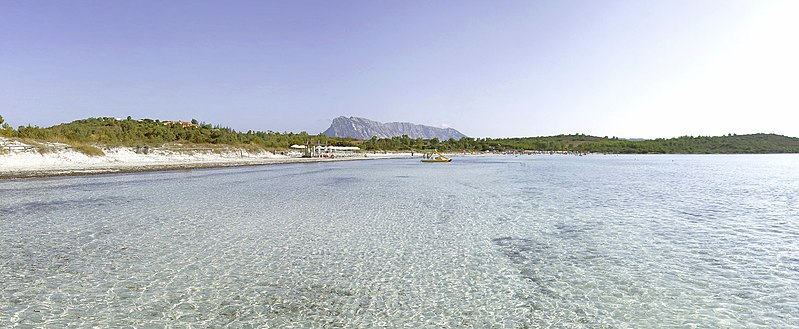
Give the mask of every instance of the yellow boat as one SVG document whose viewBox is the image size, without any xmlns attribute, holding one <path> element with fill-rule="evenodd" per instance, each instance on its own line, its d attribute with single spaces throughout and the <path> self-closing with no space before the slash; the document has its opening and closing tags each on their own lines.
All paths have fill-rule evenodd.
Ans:
<svg viewBox="0 0 799 329">
<path fill-rule="evenodd" d="M 437 156 L 433 157 L 431 153 L 429 159 L 427 154 L 425 154 L 425 159 L 422 159 L 421 162 L 435 163 L 436 162 L 450 162 L 453 160 L 452 159 L 445 156 L 440 153 L 436 150 L 435 149 L 435 154 L 437 154 Z"/>
</svg>

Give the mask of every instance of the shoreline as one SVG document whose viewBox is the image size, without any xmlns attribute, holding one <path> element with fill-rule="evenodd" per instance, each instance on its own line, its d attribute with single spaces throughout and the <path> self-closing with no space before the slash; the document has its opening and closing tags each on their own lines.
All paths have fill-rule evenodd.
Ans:
<svg viewBox="0 0 799 329">
<path fill-rule="evenodd" d="M 0 154 L 0 181 L 39 178 L 100 175 L 170 171 L 273 165 L 387 159 L 420 158 L 419 152 L 412 156 L 410 152 L 384 153 L 362 153 L 357 156 L 344 156 L 332 158 L 306 158 L 282 156 L 269 153 L 251 154 L 245 157 L 231 155 L 240 154 L 238 149 L 221 154 L 199 154 L 187 155 L 164 153 L 154 155 L 132 155 L 115 156 L 119 154 L 91 157 L 71 151 L 41 154 L 34 152 L 11 154 Z M 461 157 L 481 157 L 499 154 L 456 154 Z M 748 154 L 679 154 L 683 155 L 750 155 Z M 602 154 L 611 156 L 638 155 L 642 154 Z M 674 154 L 644 154 L 645 155 L 676 155 Z"/>
<path fill-rule="evenodd" d="M 316 158 L 300 158 L 278 159 L 270 161 L 226 162 L 204 163 L 181 163 L 150 165 L 136 165 L 112 167 L 42 169 L 16 171 L 12 172 L 0 172 L 0 181 L 42 178 L 86 176 L 117 174 L 122 174 L 156 172 L 177 171 L 201 169 L 215 169 L 239 167 L 250 167 L 272 165 L 305 164 L 327 162 L 354 161 L 410 158 L 410 156 L 398 156 L 391 156 L 364 158 L 336 158 L 332 159 Z"/>
<path fill-rule="evenodd" d="M 72 150 L 65 150 L 43 154 L 33 151 L 20 152 L 0 155 L 0 181 L 5 180 L 56 177 L 167 171 L 270 165 L 277 164 L 293 164 L 401 158 L 411 158 L 411 153 L 368 153 L 355 156 L 342 156 L 331 158 L 310 158 L 292 157 L 265 152 L 243 155 L 242 150 L 236 149 L 229 149 L 219 153 L 197 153 L 185 154 L 159 150 L 147 155 L 134 153 L 128 148 L 115 148 L 107 150 L 104 156 L 88 156 Z"/>
</svg>

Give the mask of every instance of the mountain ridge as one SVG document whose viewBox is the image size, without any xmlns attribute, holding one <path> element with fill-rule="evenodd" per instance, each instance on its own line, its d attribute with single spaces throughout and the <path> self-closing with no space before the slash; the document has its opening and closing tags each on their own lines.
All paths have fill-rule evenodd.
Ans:
<svg viewBox="0 0 799 329">
<path fill-rule="evenodd" d="M 447 140 L 452 138 L 457 140 L 467 136 L 457 130 L 452 128 L 441 128 L 407 122 L 392 122 L 384 123 L 368 119 L 353 116 L 349 117 L 339 116 L 333 120 L 329 128 L 322 133 L 331 137 L 347 137 L 365 140 L 371 139 L 372 137 L 383 138 L 399 137 L 403 135 L 407 135 L 411 138 L 423 138 L 427 139 L 436 138 L 440 140 Z"/>
</svg>

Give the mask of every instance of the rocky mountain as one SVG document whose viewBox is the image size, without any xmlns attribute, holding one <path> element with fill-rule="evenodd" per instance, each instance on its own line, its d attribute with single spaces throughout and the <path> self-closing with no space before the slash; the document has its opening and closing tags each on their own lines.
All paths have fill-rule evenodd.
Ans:
<svg viewBox="0 0 799 329">
<path fill-rule="evenodd" d="M 322 133 L 332 137 L 350 137 L 364 140 L 369 139 L 374 136 L 380 138 L 385 138 L 398 137 L 403 135 L 407 135 L 411 138 L 437 138 L 440 140 L 447 140 L 451 138 L 458 139 L 467 136 L 452 128 L 440 128 L 404 122 L 395 122 L 383 123 L 363 118 L 355 117 L 344 117 L 342 116 L 334 119 L 330 127 Z"/>
</svg>

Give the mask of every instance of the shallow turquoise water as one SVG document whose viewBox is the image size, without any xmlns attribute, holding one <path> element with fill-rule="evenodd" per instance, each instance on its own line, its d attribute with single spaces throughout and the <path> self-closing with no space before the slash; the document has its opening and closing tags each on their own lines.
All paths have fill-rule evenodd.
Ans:
<svg viewBox="0 0 799 329">
<path fill-rule="evenodd" d="M 578 328 L 711 327 L 799 328 L 799 155 L 698 156 L 597 156 L 460 157 L 450 164 L 423 164 L 415 160 L 382 160 L 10 181 L 0 182 L 0 326 L 82 327 L 192 325 L 199 327 L 555 327 Z"/>
</svg>

